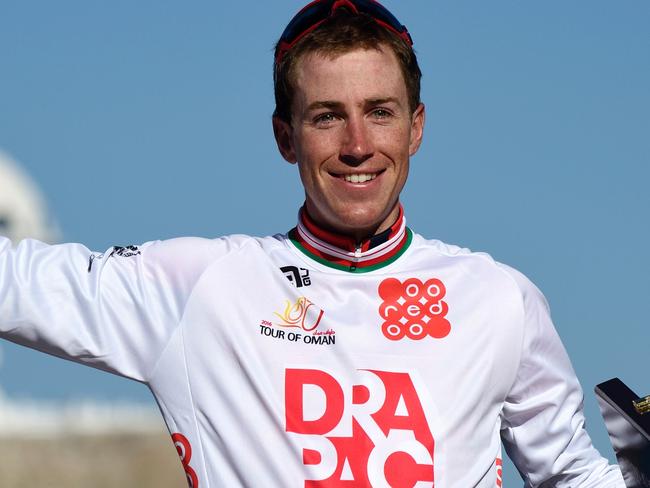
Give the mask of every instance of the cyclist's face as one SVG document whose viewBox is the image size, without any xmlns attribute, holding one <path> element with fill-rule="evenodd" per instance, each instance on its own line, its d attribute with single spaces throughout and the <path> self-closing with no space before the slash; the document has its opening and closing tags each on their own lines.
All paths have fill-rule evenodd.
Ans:
<svg viewBox="0 0 650 488">
<path fill-rule="evenodd" d="M 308 54 L 298 62 L 291 125 L 276 119 L 274 125 L 277 143 L 283 156 L 289 162 L 297 162 L 306 197 L 307 209 L 311 217 L 324 226 L 360 239 L 388 228 L 396 220 L 399 209 L 399 195 L 407 179 L 410 158 L 420 147 L 424 122 L 424 106 L 420 105 L 412 114 L 409 108 L 407 90 L 397 59 L 389 48 L 378 50 L 360 49 L 332 58 L 316 54 Z"/>
</svg>

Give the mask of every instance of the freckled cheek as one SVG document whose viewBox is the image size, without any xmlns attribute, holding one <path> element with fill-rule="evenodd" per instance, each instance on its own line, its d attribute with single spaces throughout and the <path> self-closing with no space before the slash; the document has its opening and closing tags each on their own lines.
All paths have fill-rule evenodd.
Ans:
<svg viewBox="0 0 650 488">
<path fill-rule="evenodd" d="M 409 138 L 409 132 L 403 129 L 387 128 L 381 128 L 373 133 L 375 144 L 379 147 L 381 147 L 394 154 L 400 154 L 404 153 L 408 154 Z"/>
<path fill-rule="evenodd" d="M 311 167 L 313 171 L 318 171 L 320 166 L 329 159 L 336 158 L 338 154 L 338 147 L 332 137 L 324 133 L 321 137 L 313 136 L 302 141 L 298 149 L 298 159 L 303 162 L 305 166 Z"/>
</svg>

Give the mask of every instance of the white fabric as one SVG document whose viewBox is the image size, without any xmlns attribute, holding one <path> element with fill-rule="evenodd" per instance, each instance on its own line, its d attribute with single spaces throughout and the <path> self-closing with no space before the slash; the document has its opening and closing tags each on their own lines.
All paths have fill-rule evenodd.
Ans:
<svg viewBox="0 0 650 488">
<path fill-rule="evenodd" d="M 342 272 L 310 259 L 284 236 L 262 238 L 234 236 L 213 240 L 187 238 L 146 244 L 136 249 L 111 249 L 99 256 L 76 244 L 50 246 L 28 239 L 13 250 L 8 240 L 0 238 L 0 337 L 146 383 L 154 394 L 194 487 L 434 486 L 438 488 L 500 487 L 501 440 L 530 487 L 624 487 L 619 471 L 596 453 L 583 426 L 581 389 L 552 324 L 544 297 L 524 276 L 484 255 L 415 236 L 408 250 L 389 266 L 363 273 Z M 451 328 L 440 337 L 388 339 L 381 328 L 386 316 L 400 325 L 411 319 L 427 328 L 436 312 Z M 397 299 L 379 295 L 383 280 L 409 288 Z M 423 296 L 426 282 L 443 284 L 444 296 L 431 297 L 442 289 L 439 285 Z"/>
</svg>

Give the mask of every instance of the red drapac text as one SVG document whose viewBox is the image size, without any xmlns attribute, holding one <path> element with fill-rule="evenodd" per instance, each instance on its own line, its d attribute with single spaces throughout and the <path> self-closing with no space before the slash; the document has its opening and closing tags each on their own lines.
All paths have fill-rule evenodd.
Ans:
<svg viewBox="0 0 650 488">
<path fill-rule="evenodd" d="M 286 429 L 302 449 L 302 460 L 306 470 L 305 488 L 373 487 L 412 488 L 432 487 L 434 478 L 433 460 L 434 442 L 418 393 L 408 373 L 359 370 L 354 384 L 337 379 L 330 373 L 313 369 L 287 369 L 285 376 Z"/>
</svg>

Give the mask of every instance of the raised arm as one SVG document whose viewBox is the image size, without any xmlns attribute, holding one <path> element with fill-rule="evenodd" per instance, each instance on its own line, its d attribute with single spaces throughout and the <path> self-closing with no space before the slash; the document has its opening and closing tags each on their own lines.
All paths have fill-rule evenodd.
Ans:
<svg viewBox="0 0 650 488">
<path fill-rule="evenodd" d="M 24 240 L 14 250 L 7 239 L 0 237 L 0 337 L 51 354 L 85 364 L 140 381 L 146 382 L 149 374 L 179 321 L 191 290 L 209 260 L 211 241 L 199 239 L 177 239 L 169 241 L 147 243 L 141 246 L 113 247 L 102 253 L 93 253 L 80 244 L 47 245 L 35 240 Z"/>
</svg>

